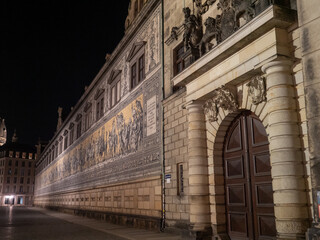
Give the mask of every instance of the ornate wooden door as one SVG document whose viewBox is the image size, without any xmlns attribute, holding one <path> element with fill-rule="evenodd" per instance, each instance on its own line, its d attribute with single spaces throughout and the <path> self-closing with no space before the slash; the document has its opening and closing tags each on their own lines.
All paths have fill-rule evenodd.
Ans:
<svg viewBox="0 0 320 240">
<path fill-rule="evenodd" d="M 259 119 L 254 116 L 249 112 L 245 112 L 238 117 L 229 128 L 226 138 L 224 148 L 225 183 L 226 199 L 226 208 L 228 228 L 228 233 L 231 239 L 273 239 L 276 235 L 274 212 L 273 194 L 271 172 L 269 149 L 269 144 L 265 128 Z"/>
</svg>

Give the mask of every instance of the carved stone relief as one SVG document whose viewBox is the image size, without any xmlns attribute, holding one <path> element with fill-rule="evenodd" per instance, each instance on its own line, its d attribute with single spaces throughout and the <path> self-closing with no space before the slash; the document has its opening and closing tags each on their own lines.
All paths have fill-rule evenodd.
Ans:
<svg viewBox="0 0 320 240">
<path fill-rule="evenodd" d="M 171 33 L 170 37 L 166 40 L 166 44 L 168 45 L 175 40 L 177 40 L 179 35 L 182 31 L 184 32 L 183 37 L 185 52 L 190 48 L 199 50 L 200 56 L 209 51 L 212 46 L 210 43 L 215 38 L 217 44 L 224 40 L 241 27 L 241 18 L 246 23 L 250 21 L 255 15 L 255 11 L 254 6 L 251 2 L 251 0 L 219 0 L 216 7 L 222 12 L 215 16 L 209 16 L 204 23 L 206 27 L 205 33 L 203 35 L 203 24 L 202 17 L 216 1 L 217 0 L 206 0 L 203 4 L 201 0 L 193 0 L 194 8 L 193 14 L 189 8 L 183 8 L 183 11 L 185 19 L 183 25 L 172 27 Z M 192 54 L 195 51 L 191 51 Z"/>
<path fill-rule="evenodd" d="M 224 110 L 232 112 L 236 111 L 238 109 L 238 105 L 235 98 L 233 93 L 223 85 L 223 86 L 213 91 L 213 97 L 205 102 L 204 107 L 205 114 L 206 114 L 210 122 L 214 122 L 218 120 L 219 107 L 220 108 Z"/>
<path fill-rule="evenodd" d="M 248 88 L 248 94 L 251 99 L 252 99 L 252 103 L 255 105 L 257 105 L 262 102 L 265 101 L 266 101 L 266 93 L 265 78 L 261 76 L 256 76 L 251 79 L 251 81 L 247 84 Z"/>
</svg>

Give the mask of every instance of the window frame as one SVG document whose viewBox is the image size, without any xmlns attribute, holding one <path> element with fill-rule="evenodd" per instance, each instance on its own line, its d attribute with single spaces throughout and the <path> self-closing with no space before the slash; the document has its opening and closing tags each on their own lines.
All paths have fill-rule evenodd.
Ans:
<svg viewBox="0 0 320 240">
<path fill-rule="evenodd" d="M 105 106 L 104 108 L 105 102 L 105 98 L 104 94 L 105 90 L 103 89 L 99 89 L 96 94 L 94 100 L 95 98 L 95 104 L 96 102 L 95 108 L 96 106 L 95 113 L 96 121 L 97 121 L 103 117 L 105 110 Z"/>
<path fill-rule="evenodd" d="M 138 86 L 141 82 L 145 80 L 146 76 L 146 71 L 145 50 L 145 43 L 147 42 L 138 42 L 134 44 L 133 45 L 127 58 L 127 62 L 129 62 L 130 70 L 130 90 L 132 90 Z"/>
<path fill-rule="evenodd" d="M 111 76 L 108 82 L 109 83 L 110 95 L 109 104 L 111 109 L 115 106 L 121 101 L 121 71 L 119 70 L 113 70 L 111 74 Z"/>
</svg>

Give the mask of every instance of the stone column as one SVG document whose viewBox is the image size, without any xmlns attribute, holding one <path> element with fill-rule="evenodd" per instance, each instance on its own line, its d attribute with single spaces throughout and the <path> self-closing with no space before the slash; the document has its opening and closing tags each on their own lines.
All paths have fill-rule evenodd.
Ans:
<svg viewBox="0 0 320 240">
<path fill-rule="evenodd" d="M 207 150 L 206 135 L 205 116 L 203 106 L 204 102 L 198 101 L 200 102 L 193 102 L 186 106 L 188 113 L 188 148 L 189 180 L 190 211 L 190 218 L 191 230 L 198 235 L 202 235 L 211 234 L 210 214 L 209 199 L 209 192 L 208 169 Z"/>
<path fill-rule="evenodd" d="M 301 54 L 303 70 L 307 119 L 308 138 L 309 144 L 310 162 L 311 172 L 310 170 L 313 200 L 313 227 L 307 232 L 310 239 L 315 235 L 320 239 L 320 213 L 318 207 L 318 199 L 317 195 L 320 194 L 320 143 L 319 139 L 320 133 L 320 70 L 319 66 L 320 52 L 320 9 L 315 7 L 320 2 L 316 0 L 299 0 L 297 2 L 299 26 L 300 28 L 301 50 Z"/>
<path fill-rule="evenodd" d="M 307 229 L 308 225 L 309 214 L 307 204 L 307 197 L 305 184 L 303 158 L 301 147 L 301 140 L 299 134 L 298 116 L 296 110 L 297 106 L 291 73 L 292 66 L 292 62 L 288 60 L 281 60 L 268 63 L 263 66 L 262 70 L 266 75 L 266 79 L 269 121 L 268 131 L 270 144 L 270 157 L 272 169 L 272 173 L 274 196 L 276 226 L 279 239 L 295 239 L 299 237 L 303 237 Z"/>
</svg>

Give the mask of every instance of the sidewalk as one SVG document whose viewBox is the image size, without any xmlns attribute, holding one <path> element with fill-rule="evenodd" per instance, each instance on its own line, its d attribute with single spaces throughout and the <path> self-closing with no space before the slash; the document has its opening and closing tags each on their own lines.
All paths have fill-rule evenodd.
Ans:
<svg viewBox="0 0 320 240">
<path fill-rule="evenodd" d="M 123 226 L 119 225 L 111 224 L 106 222 L 73 215 L 49 210 L 41 208 L 37 208 L 33 207 L 28 209 L 38 211 L 49 216 L 61 219 L 71 223 L 80 225 L 84 226 L 103 232 L 122 238 L 125 240 L 182 240 L 181 236 L 167 233 L 157 232 Z"/>
</svg>

